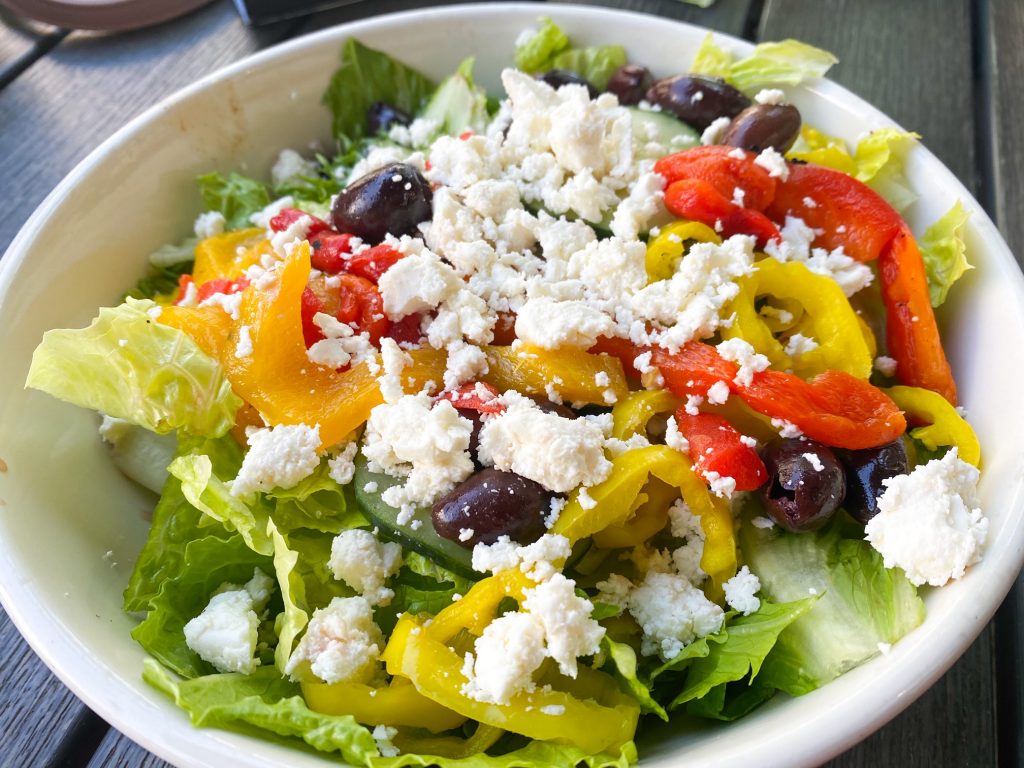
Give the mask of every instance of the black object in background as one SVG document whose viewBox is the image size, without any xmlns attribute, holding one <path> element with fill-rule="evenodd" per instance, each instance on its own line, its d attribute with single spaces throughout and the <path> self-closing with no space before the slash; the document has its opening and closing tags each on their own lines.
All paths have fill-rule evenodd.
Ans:
<svg viewBox="0 0 1024 768">
<path fill-rule="evenodd" d="M 355 4 L 367 0 L 233 0 L 244 22 L 250 25 L 257 26 L 284 19 L 302 16 L 326 9 L 342 6 Z"/>
</svg>

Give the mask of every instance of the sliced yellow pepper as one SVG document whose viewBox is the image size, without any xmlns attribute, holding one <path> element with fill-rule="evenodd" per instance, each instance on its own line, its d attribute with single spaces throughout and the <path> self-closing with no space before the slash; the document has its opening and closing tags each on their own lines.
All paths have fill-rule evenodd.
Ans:
<svg viewBox="0 0 1024 768">
<path fill-rule="evenodd" d="M 511 597 L 520 603 L 524 598 L 524 591 L 536 585 L 516 567 L 477 582 L 463 598 L 451 604 L 430 620 L 426 627 L 426 631 L 432 638 L 444 643 L 451 641 L 461 630 L 465 629 L 477 636 L 481 635 L 488 624 L 492 621 L 501 601 L 507 597 Z"/>
<path fill-rule="evenodd" d="M 855 175 L 857 167 L 844 142 L 838 139 L 831 137 L 808 126 L 802 126 L 800 133 L 800 140 L 798 147 L 786 154 L 787 159 L 807 162 L 841 171 L 850 175 Z"/>
<path fill-rule="evenodd" d="M 735 313 L 735 321 L 721 332 L 724 338 L 742 338 L 767 357 L 774 367 L 793 370 L 797 375 L 808 378 L 826 370 L 840 370 L 865 380 L 871 374 L 872 360 L 859 319 L 839 286 L 828 277 L 811 272 L 805 265 L 797 262 L 779 262 L 769 257 L 757 262 L 753 273 L 739 280 L 740 292 L 727 307 L 724 314 Z M 794 359 L 789 356 L 759 314 L 756 305 L 757 297 L 764 295 L 798 300 L 806 311 L 801 326 L 817 341 L 818 346 Z"/>
<path fill-rule="evenodd" d="M 594 534 L 593 541 L 598 546 L 606 549 L 632 547 L 644 542 L 664 528 L 668 521 L 668 508 L 679 496 L 679 490 L 656 478 L 651 478 L 646 485 L 644 491 L 637 498 L 643 501 L 626 521 L 614 524 Z"/>
<path fill-rule="evenodd" d="M 657 414 L 674 412 L 683 402 L 668 390 L 643 390 L 630 393 L 628 397 L 616 403 L 612 410 L 613 424 L 612 436 L 620 440 L 627 440 L 634 435 L 644 433 L 650 420 Z"/>
<path fill-rule="evenodd" d="M 549 385 L 566 401 L 606 405 L 624 398 L 628 395 L 628 386 L 621 362 L 616 358 L 603 354 L 590 354 L 584 351 L 570 349 L 544 350 L 525 344 L 511 346 L 489 346 L 484 348 L 489 368 L 484 380 L 502 391 L 513 389 L 532 395 L 546 395 Z M 607 380 L 607 384 L 597 384 L 599 380 Z"/>
<path fill-rule="evenodd" d="M 737 563 L 733 521 L 730 506 L 726 501 L 711 495 L 703 480 L 693 470 L 689 458 L 668 446 L 656 445 L 629 451 L 615 458 L 610 476 L 603 482 L 589 489 L 587 494 L 595 504 L 581 505 L 578 490 L 570 498 L 550 532 L 566 536 L 572 543 L 627 520 L 632 503 L 652 475 L 680 490 L 683 498 L 694 514 L 700 518 L 705 541 L 701 567 L 711 578 L 713 594 L 718 597 L 723 583 L 735 574 Z"/>
<path fill-rule="evenodd" d="M 332 715 L 351 715 L 360 723 L 368 725 L 405 726 L 424 728 L 436 733 L 459 727 L 467 718 L 444 707 L 419 693 L 413 685 L 407 684 L 403 678 L 394 678 L 403 682 L 382 687 L 375 687 L 361 683 L 347 682 L 331 684 L 301 682 L 302 693 L 308 707 L 315 712 Z"/>
<path fill-rule="evenodd" d="M 707 242 L 721 244 L 721 238 L 708 226 L 699 222 L 683 220 L 662 227 L 658 235 L 649 242 L 646 253 L 646 268 L 649 283 L 668 279 L 675 273 L 678 262 L 684 253 L 687 241 Z"/>
<path fill-rule="evenodd" d="M 910 436 L 920 441 L 930 450 L 935 450 L 941 446 L 956 446 L 959 458 L 976 467 L 980 466 L 980 444 L 974 431 L 968 423 L 944 397 L 933 391 L 921 388 L 906 386 L 895 386 L 882 390 L 910 417 L 929 423 L 925 426 L 917 427 L 910 430 Z"/>
<path fill-rule="evenodd" d="M 272 253 L 272 247 L 263 230 L 259 227 L 229 232 L 204 239 L 198 243 L 195 249 L 195 260 L 192 275 L 197 286 L 215 279 L 237 279 L 251 266 L 259 263 L 263 255 Z"/>
</svg>

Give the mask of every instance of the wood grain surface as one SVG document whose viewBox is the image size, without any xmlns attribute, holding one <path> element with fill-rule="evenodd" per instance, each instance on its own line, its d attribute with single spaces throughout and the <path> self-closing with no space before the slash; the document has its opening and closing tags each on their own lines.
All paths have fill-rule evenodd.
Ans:
<svg viewBox="0 0 1024 768">
<path fill-rule="evenodd" d="M 842 62 L 829 75 L 925 138 L 925 142 L 990 209 L 1016 253 L 1024 253 L 1024 180 L 1021 176 L 1024 154 L 1018 136 L 1024 116 L 1024 4 L 1016 0 L 903 0 L 720 0 L 707 10 L 673 0 L 605 0 L 599 3 L 683 20 L 753 39 L 799 38 L 834 51 Z M 227 0 L 155 29 L 115 36 L 0 26 L 0 196 L 8 214 L 0 219 L 0 251 L 4 250 L 31 211 L 76 163 L 131 118 L 173 91 L 228 63 L 280 40 L 349 20 L 421 5 L 409 0 L 385 0 L 349 6 L 258 30 L 245 29 Z M 1024 590 L 1016 589 L 997 619 L 942 679 L 903 714 L 850 751 L 830 762 L 830 768 L 881 766 L 953 768 L 1024 764 L 1024 665 L 1021 648 Z M 0 766 L 114 766 L 155 768 L 167 765 L 104 724 L 73 697 L 30 652 L 8 620 L 0 612 Z M 5 88 L 3 78 L 12 66 L 21 67 Z"/>
</svg>

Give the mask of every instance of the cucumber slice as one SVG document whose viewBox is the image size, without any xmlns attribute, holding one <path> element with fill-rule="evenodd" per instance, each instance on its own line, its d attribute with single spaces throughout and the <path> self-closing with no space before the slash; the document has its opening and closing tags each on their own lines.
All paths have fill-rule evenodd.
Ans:
<svg viewBox="0 0 1024 768">
<path fill-rule="evenodd" d="M 669 113 L 640 109 L 636 107 L 627 107 L 631 117 L 635 153 L 638 159 L 654 159 L 699 145 L 701 135 L 691 127 Z"/>
<path fill-rule="evenodd" d="M 363 512 L 387 537 L 412 550 L 416 551 L 445 568 L 468 579 L 479 580 L 483 575 L 474 571 L 471 564 L 472 556 L 470 550 L 437 534 L 433 526 L 430 507 L 418 507 L 412 518 L 404 525 L 397 522 L 399 510 L 385 503 L 381 497 L 384 491 L 405 480 L 381 473 L 369 472 L 365 458 L 359 456 L 355 463 L 354 485 L 356 498 Z M 370 493 L 364 489 L 368 483 L 376 483 L 376 490 Z M 414 521 L 419 521 L 419 527 L 414 529 Z"/>
</svg>

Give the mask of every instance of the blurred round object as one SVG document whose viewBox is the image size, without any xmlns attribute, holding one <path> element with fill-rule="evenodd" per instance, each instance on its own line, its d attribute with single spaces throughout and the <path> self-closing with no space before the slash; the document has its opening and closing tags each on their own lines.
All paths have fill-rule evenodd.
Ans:
<svg viewBox="0 0 1024 768">
<path fill-rule="evenodd" d="M 69 29 L 104 31 L 124 31 L 155 25 L 185 14 L 211 2 L 211 0 L 0 0 L 0 4 L 17 14 L 38 21 Z"/>
</svg>

